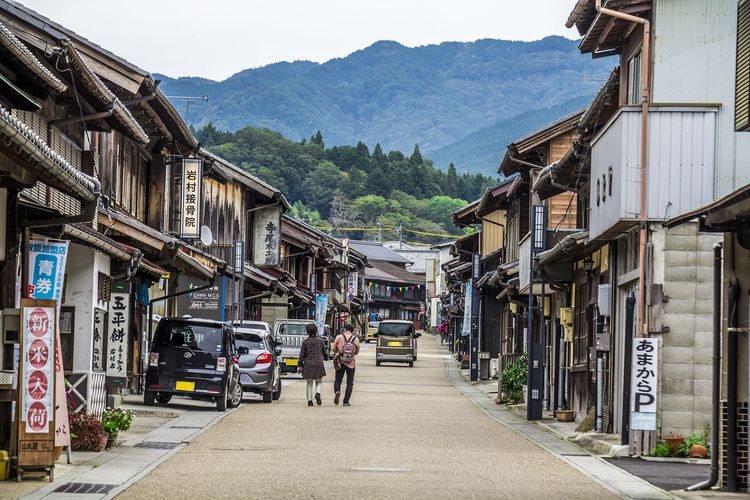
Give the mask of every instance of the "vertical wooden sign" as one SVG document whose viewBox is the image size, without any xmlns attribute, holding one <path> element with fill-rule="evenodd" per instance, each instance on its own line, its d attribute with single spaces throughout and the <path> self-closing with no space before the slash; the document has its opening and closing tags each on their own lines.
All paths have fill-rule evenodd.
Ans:
<svg viewBox="0 0 750 500">
<path fill-rule="evenodd" d="M 18 467 L 54 467 L 55 430 L 54 422 L 55 363 L 55 348 L 57 308 L 56 300 L 43 300 L 21 299 L 21 359 L 19 365 L 19 393 L 18 414 Z"/>
</svg>

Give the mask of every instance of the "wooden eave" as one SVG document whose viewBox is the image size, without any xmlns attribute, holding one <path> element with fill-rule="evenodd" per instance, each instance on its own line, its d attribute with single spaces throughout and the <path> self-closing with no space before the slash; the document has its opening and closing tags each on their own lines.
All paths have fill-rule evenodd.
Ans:
<svg viewBox="0 0 750 500">
<path fill-rule="evenodd" d="M 581 53 L 587 53 L 607 55 L 612 54 L 626 44 L 628 38 L 633 31 L 637 27 L 637 23 L 614 17 L 594 11 L 596 14 L 591 21 L 579 45 Z M 652 0 L 610 0 L 604 3 L 605 8 L 641 17 L 647 17 L 652 8 Z M 579 30 L 585 27 L 582 25 Z"/>
<path fill-rule="evenodd" d="M 51 91 L 61 93 L 67 91 L 67 85 L 61 80 L 37 58 L 25 44 L 6 26 L 0 22 L 0 47 L 11 54 L 11 56 L 27 69 L 29 73 L 35 77 L 45 87 Z"/>
<path fill-rule="evenodd" d="M 514 176 L 493 187 L 487 189 L 480 200 L 475 212 L 478 218 L 498 210 L 505 208 L 508 198 L 508 193 L 512 185 L 518 178 L 518 176 Z"/>
<path fill-rule="evenodd" d="M 148 102 L 150 106 L 154 111 L 172 136 L 174 140 L 182 144 L 187 150 L 181 151 L 183 156 L 187 156 L 188 154 L 199 150 L 199 145 L 197 141 L 182 118 L 168 99 L 158 88 L 156 91 L 156 97 Z"/>
<path fill-rule="evenodd" d="M 453 213 L 452 216 L 453 223 L 457 226 L 462 227 L 473 224 L 478 224 L 480 221 L 475 212 L 481 200 L 481 198 L 474 201 L 463 208 Z"/>
</svg>

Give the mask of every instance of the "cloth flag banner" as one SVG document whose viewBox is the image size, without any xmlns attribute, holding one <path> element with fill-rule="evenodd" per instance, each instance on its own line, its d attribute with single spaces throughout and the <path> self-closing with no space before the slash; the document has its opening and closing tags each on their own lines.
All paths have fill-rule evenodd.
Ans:
<svg viewBox="0 0 750 500">
<path fill-rule="evenodd" d="M 358 296 L 358 287 L 359 279 L 358 272 L 350 272 L 348 276 L 348 281 L 347 300 L 352 301 L 354 297 Z"/>
<path fill-rule="evenodd" d="M 656 431 L 656 426 L 657 396 L 656 398 L 658 369 L 658 339 L 652 338 L 634 338 L 633 352 L 631 409 L 632 407 L 631 429 L 637 430 Z"/>
<path fill-rule="evenodd" d="M 472 282 L 467 282 L 465 286 L 465 294 L 464 315 L 462 327 L 461 332 L 461 336 L 469 336 L 471 331 L 471 313 L 472 291 Z"/>
<path fill-rule="evenodd" d="M 318 294 L 316 297 L 316 301 L 315 322 L 318 330 L 320 336 L 324 331 L 326 316 L 328 305 L 328 294 Z"/>
<path fill-rule="evenodd" d="M 52 392 L 55 374 L 53 357 L 55 350 L 56 310 L 52 307 L 24 307 L 23 312 L 24 347 L 23 345 L 23 383 L 21 417 L 25 424 L 26 433 L 49 433 L 49 421 L 54 420 Z"/>
</svg>

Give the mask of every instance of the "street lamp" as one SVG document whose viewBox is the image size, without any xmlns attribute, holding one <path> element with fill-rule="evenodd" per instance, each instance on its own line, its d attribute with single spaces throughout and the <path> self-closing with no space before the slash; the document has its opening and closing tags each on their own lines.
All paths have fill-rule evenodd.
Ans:
<svg viewBox="0 0 750 500">
<path fill-rule="evenodd" d="M 594 260 L 590 257 L 592 256 L 587 256 L 583 261 L 584 270 L 588 277 L 588 275 L 590 275 L 593 270 Z"/>
</svg>

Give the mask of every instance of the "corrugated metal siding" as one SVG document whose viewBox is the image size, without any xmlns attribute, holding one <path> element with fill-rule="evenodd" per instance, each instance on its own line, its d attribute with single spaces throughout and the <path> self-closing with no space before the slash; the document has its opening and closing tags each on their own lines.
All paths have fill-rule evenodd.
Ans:
<svg viewBox="0 0 750 500">
<path fill-rule="evenodd" d="M 652 109 L 649 122 L 649 162 L 648 215 L 651 220 L 669 218 L 709 203 L 713 198 L 714 186 L 715 144 L 717 111 L 713 108 L 671 108 Z M 592 162 L 590 238 L 594 238 L 613 226 L 618 220 L 638 218 L 640 211 L 640 147 L 641 115 L 639 110 L 629 109 L 621 112 L 593 145 Z M 610 166 L 612 170 L 611 181 L 609 171 Z M 613 192 L 609 196 L 610 184 Z"/>
<path fill-rule="evenodd" d="M 750 174 L 738 161 L 736 141 L 750 141 L 748 136 L 734 132 L 737 14 L 738 0 L 659 0 L 655 2 L 654 27 L 654 66 L 653 103 L 721 103 L 716 122 L 716 167 L 713 198 L 717 198 L 748 182 Z"/>
</svg>

